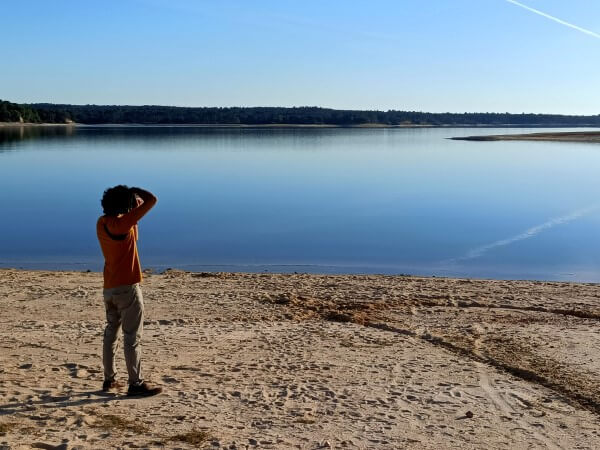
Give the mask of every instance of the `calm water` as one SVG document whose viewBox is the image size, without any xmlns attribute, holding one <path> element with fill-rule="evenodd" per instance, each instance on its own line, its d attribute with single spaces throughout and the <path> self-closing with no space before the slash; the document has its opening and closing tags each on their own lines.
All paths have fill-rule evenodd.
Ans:
<svg viewBox="0 0 600 450">
<path fill-rule="evenodd" d="M 103 262 L 95 234 L 95 222 L 101 213 L 100 198 L 104 188 L 121 183 L 149 188 L 160 198 L 157 206 L 140 224 L 140 252 L 143 266 L 160 270 L 171 266 L 191 270 L 212 270 L 344 273 L 401 273 L 455 276 L 600 281 L 600 144 L 520 142 L 471 142 L 446 140 L 449 136 L 536 131 L 505 129 L 213 129 L 189 127 L 80 127 L 76 128 L 0 129 L 0 267 L 100 270 Z"/>
</svg>

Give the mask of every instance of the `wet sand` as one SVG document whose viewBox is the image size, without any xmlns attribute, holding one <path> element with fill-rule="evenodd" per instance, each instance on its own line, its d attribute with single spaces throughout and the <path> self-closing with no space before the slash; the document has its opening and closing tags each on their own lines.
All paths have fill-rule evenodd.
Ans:
<svg viewBox="0 0 600 450">
<path fill-rule="evenodd" d="M 24 271 L 0 269 L 0 334 L 0 448 L 188 448 L 404 448 L 429 449 L 530 448 L 597 448 L 600 444 L 600 288 L 594 284 L 428 278 L 397 276 L 343 276 L 251 274 L 205 274 L 174 271 L 147 276 L 143 285 L 146 312 L 143 365 L 147 379 L 165 387 L 165 393 L 149 399 L 127 399 L 124 392 L 102 395 L 101 345 L 104 320 L 100 273 Z M 117 363 L 122 382 L 127 380 L 121 351 Z"/>
</svg>

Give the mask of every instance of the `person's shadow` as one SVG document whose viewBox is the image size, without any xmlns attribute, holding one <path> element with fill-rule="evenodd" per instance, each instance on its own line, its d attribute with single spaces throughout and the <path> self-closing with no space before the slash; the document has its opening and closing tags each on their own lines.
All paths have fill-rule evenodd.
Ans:
<svg viewBox="0 0 600 450">
<path fill-rule="evenodd" d="M 39 400 L 31 401 L 8 403 L 0 406 L 0 416 L 10 415 L 17 413 L 25 413 L 28 411 L 33 411 L 37 406 L 41 406 L 45 408 L 62 408 L 72 406 L 77 406 L 101 403 L 105 403 L 110 401 L 131 399 L 124 394 L 108 393 L 101 390 L 96 391 L 82 392 L 62 395 L 60 396 L 52 396 L 48 395 Z"/>
</svg>

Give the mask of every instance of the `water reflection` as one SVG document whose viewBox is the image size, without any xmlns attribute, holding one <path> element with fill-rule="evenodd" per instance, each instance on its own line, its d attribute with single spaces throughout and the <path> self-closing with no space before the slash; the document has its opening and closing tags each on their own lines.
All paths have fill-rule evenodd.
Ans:
<svg viewBox="0 0 600 450">
<path fill-rule="evenodd" d="M 49 126 L 43 125 L 12 125 L 8 126 L 0 126 L 0 152 L 6 151 L 15 149 L 7 146 L 8 144 L 25 140 L 34 139 L 45 138 L 45 139 L 70 137 L 75 135 L 77 131 L 77 127 L 72 125 Z"/>
<path fill-rule="evenodd" d="M 600 280 L 600 241 L 596 236 L 600 223 L 600 211 L 588 208 L 598 202 L 600 158 L 599 146 L 569 143 L 448 141 L 444 137 L 517 131 L 504 129 L 296 129 L 178 127 L 0 127 L 0 209 L 5 220 L 0 221 L 0 265 L 40 268 L 101 268 L 102 260 L 94 234 L 94 223 L 100 213 L 99 198 L 105 187 L 122 183 L 147 187 L 159 196 L 159 205 L 141 225 L 140 253 L 146 267 L 257 271 L 409 273 L 480 277 Z"/>
</svg>

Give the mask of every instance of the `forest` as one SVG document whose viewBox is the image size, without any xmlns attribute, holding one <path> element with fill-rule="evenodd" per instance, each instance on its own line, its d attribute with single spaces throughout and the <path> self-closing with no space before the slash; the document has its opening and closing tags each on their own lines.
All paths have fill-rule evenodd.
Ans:
<svg viewBox="0 0 600 450">
<path fill-rule="evenodd" d="M 162 106 L 77 105 L 44 103 L 18 104 L 0 100 L 0 122 L 51 123 L 106 124 L 187 124 L 220 125 L 302 125 L 357 126 L 518 126 L 594 127 L 600 126 L 600 115 L 586 116 L 582 115 L 487 113 L 439 113 L 393 110 L 384 111 L 370 110 L 341 110 L 311 106 L 295 107 L 184 107 Z"/>
</svg>

